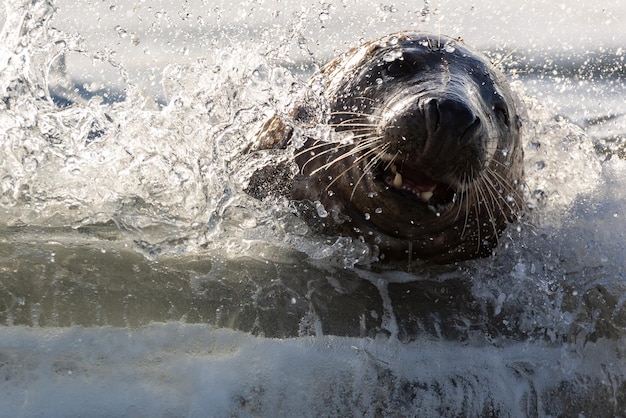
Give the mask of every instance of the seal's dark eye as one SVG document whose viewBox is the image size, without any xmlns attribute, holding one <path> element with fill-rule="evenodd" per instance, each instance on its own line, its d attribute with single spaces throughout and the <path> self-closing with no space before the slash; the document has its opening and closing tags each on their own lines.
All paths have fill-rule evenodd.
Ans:
<svg viewBox="0 0 626 418">
<path fill-rule="evenodd" d="M 414 67 L 411 62 L 403 59 L 396 59 L 388 64 L 386 71 L 387 75 L 394 77 L 398 77 L 412 74 L 414 71 Z"/>
<path fill-rule="evenodd" d="M 494 113 L 500 122 L 504 124 L 506 127 L 510 126 L 510 120 L 508 111 L 505 104 L 503 102 L 497 101 L 498 102 L 494 103 L 493 108 Z"/>
</svg>

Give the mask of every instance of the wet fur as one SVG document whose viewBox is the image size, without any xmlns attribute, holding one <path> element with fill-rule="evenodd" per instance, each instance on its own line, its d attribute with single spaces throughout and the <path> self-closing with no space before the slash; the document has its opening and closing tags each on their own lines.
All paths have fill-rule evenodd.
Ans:
<svg viewBox="0 0 626 418">
<path fill-rule="evenodd" d="M 418 259 L 439 264 L 490 255 L 507 223 L 514 221 L 524 209 L 522 148 L 520 142 L 520 122 L 513 95 L 503 75 L 483 58 L 455 39 L 405 31 L 372 41 L 347 52 L 328 64 L 311 78 L 310 86 L 325 86 L 318 98 L 309 91 L 299 101 L 288 118 L 273 117 L 263 126 L 253 149 L 285 148 L 296 139 L 300 145 L 292 158 L 301 172 L 292 180 L 285 164 L 266 168 L 255 173 L 248 188 L 250 194 L 261 198 L 276 185 L 298 205 L 300 213 L 317 232 L 332 235 L 345 235 L 364 240 L 379 250 L 381 261 L 402 262 Z M 323 141 L 311 135 L 296 133 L 320 125 L 329 125 L 338 135 L 347 134 L 349 139 L 339 142 Z M 398 171 L 407 180 L 401 183 L 405 190 L 395 187 L 393 179 Z M 313 202 L 321 203 L 329 215 L 320 218 Z"/>
</svg>

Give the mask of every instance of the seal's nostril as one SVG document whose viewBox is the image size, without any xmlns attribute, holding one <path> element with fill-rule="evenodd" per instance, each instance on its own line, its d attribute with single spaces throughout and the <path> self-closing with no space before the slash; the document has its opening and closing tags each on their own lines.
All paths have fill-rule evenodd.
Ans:
<svg viewBox="0 0 626 418">
<path fill-rule="evenodd" d="M 458 100 L 458 99 L 445 98 L 438 101 L 438 107 L 440 114 L 441 123 L 446 125 L 452 131 L 458 131 L 461 133 L 476 120 L 476 116 L 470 107 L 468 106 L 467 101 Z"/>
<path fill-rule="evenodd" d="M 461 141 L 465 141 L 469 140 L 480 133 L 482 129 L 482 125 L 481 120 L 477 117 L 476 117 L 473 123 L 468 126 L 467 127 L 462 133 L 459 138 Z"/>
<path fill-rule="evenodd" d="M 424 105 L 424 115 L 427 121 L 426 125 L 430 127 L 431 139 L 444 142 L 464 140 L 473 138 L 475 134 L 479 132 L 482 125 L 480 119 L 472 108 L 468 100 L 464 100 L 454 97 L 445 96 L 428 99 Z"/>
<path fill-rule="evenodd" d="M 499 120 L 506 126 L 509 127 L 510 125 L 510 121 L 508 112 L 505 105 L 502 103 L 497 103 L 493 108 L 494 112 Z"/>
</svg>

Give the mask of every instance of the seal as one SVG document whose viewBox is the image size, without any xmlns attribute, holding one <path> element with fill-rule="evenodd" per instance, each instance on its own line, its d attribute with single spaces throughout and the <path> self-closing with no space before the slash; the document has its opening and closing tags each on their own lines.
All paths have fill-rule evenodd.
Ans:
<svg viewBox="0 0 626 418">
<path fill-rule="evenodd" d="M 520 137 L 521 119 L 516 108 L 516 100 L 503 74 L 460 40 L 419 32 L 399 32 L 366 43 L 339 56 L 311 77 L 309 87 L 287 116 L 274 116 L 263 125 L 254 147 L 260 149 L 293 147 L 298 172 L 286 186 L 276 178 L 289 178 L 275 167 L 256 172 L 247 189 L 251 195 L 261 196 L 277 184 L 297 205 L 299 213 L 315 231 L 329 235 L 347 235 L 365 241 L 377 250 L 380 261 L 406 262 L 417 259 L 442 264 L 490 255 L 507 224 L 516 220 L 525 210 L 523 194 L 523 151 Z M 328 128 L 328 135 L 320 135 L 324 127 Z"/>
</svg>

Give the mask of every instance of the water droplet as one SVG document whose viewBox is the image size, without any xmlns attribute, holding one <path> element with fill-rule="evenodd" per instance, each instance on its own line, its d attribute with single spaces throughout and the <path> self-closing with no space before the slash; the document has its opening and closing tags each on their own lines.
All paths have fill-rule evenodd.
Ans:
<svg viewBox="0 0 626 418">
<path fill-rule="evenodd" d="M 383 213 L 383 209 L 379 207 L 375 209 L 375 213 L 378 214 L 379 214 Z"/>
<path fill-rule="evenodd" d="M 130 34 L 130 38 L 133 45 L 136 46 L 140 44 L 140 40 L 138 35 L 134 32 Z"/>
<path fill-rule="evenodd" d="M 399 49 L 394 49 L 384 54 L 382 58 L 386 62 L 392 62 L 397 60 L 402 59 L 403 55 L 402 49 L 397 48 Z"/>
<path fill-rule="evenodd" d="M 39 162 L 36 157 L 30 156 L 25 156 L 22 160 L 22 164 L 26 172 L 33 172 L 37 170 L 39 163 Z"/>
<path fill-rule="evenodd" d="M 124 29 L 119 25 L 114 28 L 120 38 L 124 38 L 128 36 L 128 34 L 126 30 Z"/>
<path fill-rule="evenodd" d="M 424 0 L 424 6 L 420 11 L 420 20 L 423 22 L 428 22 L 430 19 L 431 12 L 430 7 L 429 0 Z"/>
<path fill-rule="evenodd" d="M 66 168 L 73 174 L 77 174 L 81 172 L 78 166 L 79 165 L 79 161 L 77 157 L 73 155 L 66 157 L 65 164 Z"/>
<path fill-rule="evenodd" d="M 243 229 L 251 229 L 256 227 L 257 226 L 257 222 L 255 218 L 253 217 L 248 217 L 241 221 L 240 226 Z"/>
<path fill-rule="evenodd" d="M 319 201 L 315 201 L 314 203 L 317 213 L 320 218 L 326 218 L 328 215 L 328 213 L 321 202 Z"/>
<path fill-rule="evenodd" d="M 444 49 L 446 52 L 451 53 L 455 52 L 456 48 L 454 43 L 450 42 L 449 42 L 445 44 Z"/>
<path fill-rule="evenodd" d="M 0 190 L 4 193 L 2 194 L 7 194 L 8 192 L 12 192 L 15 186 L 13 177 L 9 175 L 5 176 L 4 176 L 0 182 Z"/>
<path fill-rule="evenodd" d="M 355 136 L 353 131 L 350 131 L 334 132 L 335 131 L 331 132 L 331 138 L 333 142 L 338 142 L 339 144 L 346 145 L 351 145 L 355 143 L 354 136 Z"/>
<path fill-rule="evenodd" d="M 365 220 L 369 220 L 371 219 L 371 215 L 369 213 L 365 213 L 364 216 Z"/>
</svg>

